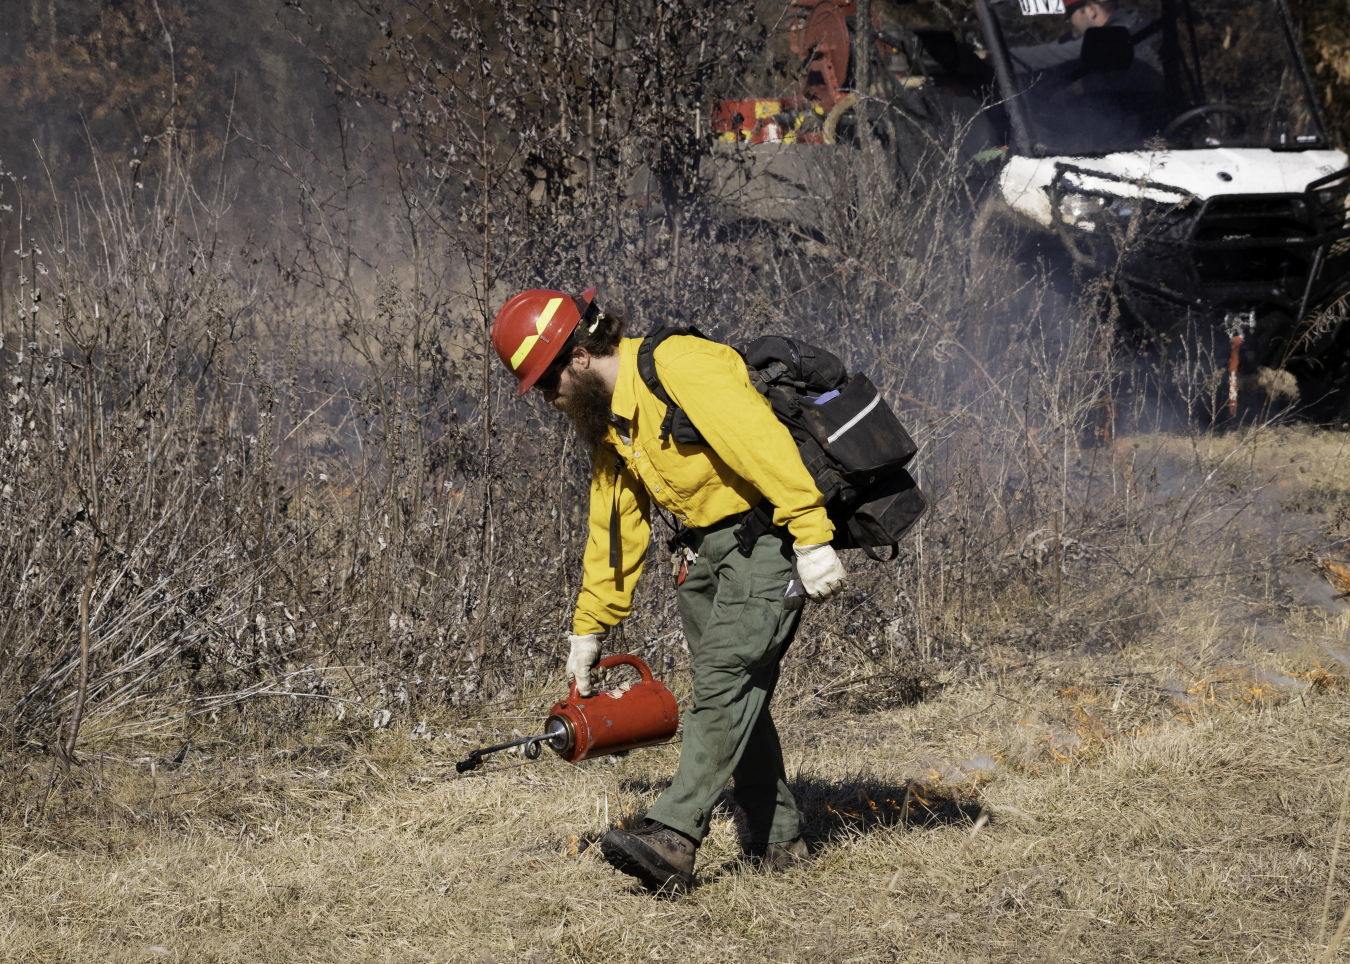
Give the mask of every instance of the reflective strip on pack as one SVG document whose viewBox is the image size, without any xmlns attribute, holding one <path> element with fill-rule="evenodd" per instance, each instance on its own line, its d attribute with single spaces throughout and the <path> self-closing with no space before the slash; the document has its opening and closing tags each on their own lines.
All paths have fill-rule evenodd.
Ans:
<svg viewBox="0 0 1350 964">
<path fill-rule="evenodd" d="M 833 443 L 866 416 L 876 407 L 880 400 L 880 396 L 878 392 L 874 397 L 870 403 L 866 406 L 857 414 L 827 438 L 827 443 Z"/>
</svg>

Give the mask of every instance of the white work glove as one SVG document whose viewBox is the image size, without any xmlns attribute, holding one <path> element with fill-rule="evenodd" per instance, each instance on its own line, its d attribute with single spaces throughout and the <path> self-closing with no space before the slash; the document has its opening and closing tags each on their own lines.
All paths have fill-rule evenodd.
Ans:
<svg viewBox="0 0 1350 964">
<path fill-rule="evenodd" d="M 586 635 L 569 635 L 570 652 L 566 665 L 566 678 L 576 680 L 578 694 L 585 697 L 593 696 L 594 692 L 591 679 L 591 671 L 599 659 L 601 634 L 588 634 Z"/>
<path fill-rule="evenodd" d="M 847 583 L 847 575 L 832 545 L 826 543 L 806 546 L 794 546 L 798 576 L 806 593 L 812 600 L 819 601 L 826 599 L 844 589 Z"/>
</svg>

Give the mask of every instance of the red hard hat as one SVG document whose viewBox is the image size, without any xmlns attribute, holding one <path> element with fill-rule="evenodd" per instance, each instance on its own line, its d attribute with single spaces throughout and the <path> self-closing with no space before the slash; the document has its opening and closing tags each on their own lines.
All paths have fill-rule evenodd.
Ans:
<svg viewBox="0 0 1350 964">
<path fill-rule="evenodd" d="M 554 360 L 592 302 L 597 288 L 591 286 L 580 295 L 574 297 L 560 291 L 548 289 L 534 289 L 523 292 L 510 299 L 497 314 L 492 331 L 493 346 L 503 363 L 519 380 L 517 397 L 523 396 Z"/>
</svg>

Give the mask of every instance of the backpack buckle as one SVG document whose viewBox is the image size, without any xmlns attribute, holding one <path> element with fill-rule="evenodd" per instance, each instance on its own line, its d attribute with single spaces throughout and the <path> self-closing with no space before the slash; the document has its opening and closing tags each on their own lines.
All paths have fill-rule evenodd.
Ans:
<svg viewBox="0 0 1350 964">
<path fill-rule="evenodd" d="M 739 526 L 733 531 L 741 554 L 748 557 L 752 554 L 753 549 L 759 538 L 774 528 L 773 519 L 773 506 L 765 499 L 745 513 Z"/>
</svg>

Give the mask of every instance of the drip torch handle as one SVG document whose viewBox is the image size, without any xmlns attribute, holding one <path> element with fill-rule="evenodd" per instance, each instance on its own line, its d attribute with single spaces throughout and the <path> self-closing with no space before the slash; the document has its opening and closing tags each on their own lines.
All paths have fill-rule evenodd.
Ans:
<svg viewBox="0 0 1350 964">
<path fill-rule="evenodd" d="M 605 669 L 620 665 L 629 665 L 638 670 L 644 683 L 653 681 L 654 677 L 649 667 L 640 657 L 630 654 L 616 654 L 600 660 L 596 665 L 595 669 Z M 568 699 L 574 700 L 578 698 L 578 693 L 575 679 L 573 680 L 569 691 Z"/>
</svg>

